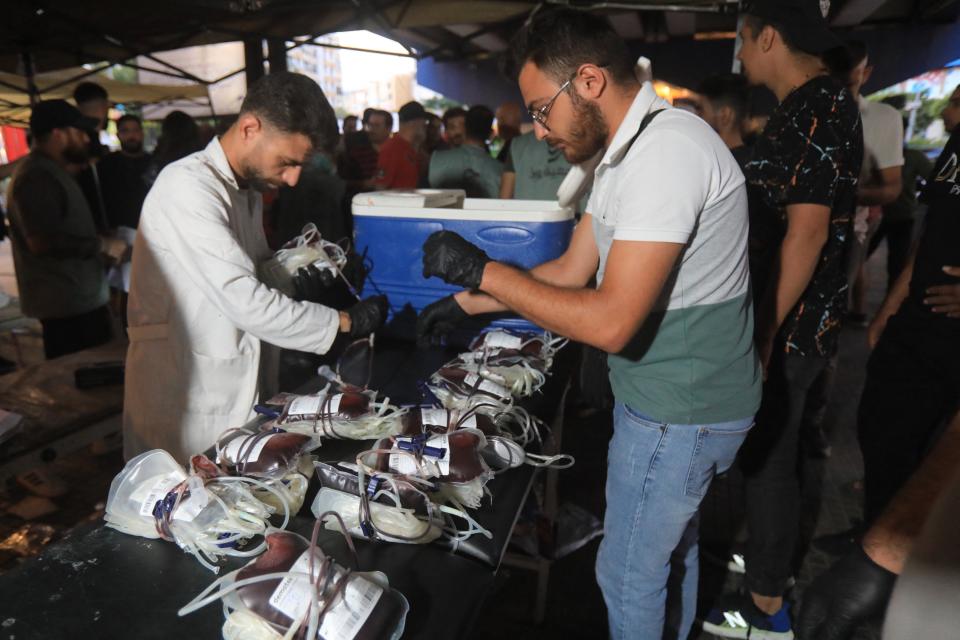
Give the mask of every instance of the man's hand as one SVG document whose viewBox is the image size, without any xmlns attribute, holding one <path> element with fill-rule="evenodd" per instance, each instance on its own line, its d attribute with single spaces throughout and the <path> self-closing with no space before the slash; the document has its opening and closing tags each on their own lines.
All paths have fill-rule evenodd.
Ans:
<svg viewBox="0 0 960 640">
<path fill-rule="evenodd" d="M 930 287 L 925 291 L 924 303 L 929 306 L 934 313 L 944 314 L 951 318 L 960 319 L 960 282 Z M 944 266 L 943 271 L 949 275 L 960 278 L 960 266 Z"/>
<path fill-rule="evenodd" d="M 481 283 L 485 266 L 491 260 L 487 254 L 454 232 L 440 231 L 432 234 L 423 245 L 423 278 L 436 276 L 448 283 L 470 289 L 478 289 Z"/>
<path fill-rule="evenodd" d="M 117 237 L 111 236 L 101 236 L 101 253 L 107 257 L 111 261 L 115 263 L 121 263 L 127 257 L 130 246 L 123 240 Z"/>
<path fill-rule="evenodd" d="M 335 282 L 336 276 L 327 269 L 320 269 L 315 265 L 311 264 L 299 269 L 293 278 L 294 296 L 296 300 L 312 302 L 319 302 L 327 291 Z"/>
<path fill-rule="evenodd" d="M 346 312 L 349 318 L 349 336 L 354 337 L 363 337 L 376 331 L 386 320 L 389 304 L 386 295 L 378 295 L 366 299 L 349 308 Z"/>
<path fill-rule="evenodd" d="M 840 560 L 815 580 L 804 592 L 796 628 L 798 640 L 846 640 L 852 636 L 860 623 L 880 616 L 885 610 L 897 576 L 874 563 L 859 544 L 856 549 Z"/>
<path fill-rule="evenodd" d="M 420 348 L 427 348 L 439 344 L 441 339 L 461 322 L 469 316 L 459 304 L 454 296 L 447 296 L 428 305 L 419 315 L 416 324 L 416 331 L 417 343 Z"/>
</svg>

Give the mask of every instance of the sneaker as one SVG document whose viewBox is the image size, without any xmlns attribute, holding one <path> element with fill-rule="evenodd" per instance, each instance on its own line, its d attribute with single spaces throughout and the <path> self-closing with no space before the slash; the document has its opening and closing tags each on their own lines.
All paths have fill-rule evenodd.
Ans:
<svg viewBox="0 0 960 640">
<path fill-rule="evenodd" d="M 748 594 L 732 594 L 722 598 L 703 621 L 703 630 L 718 637 L 757 640 L 794 640 L 789 614 L 789 604 L 785 602 L 778 612 L 772 615 L 768 615 L 756 608 Z"/>
<path fill-rule="evenodd" d="M 745 568 L 745 556 L 741 553 L 732 553 L 726 565 L 727 570 L 732 573 L 742 575 L 746 573 Z M 796 578 L 793 576 L 789 576 L 785 585 L 785 590 L 790 590 L 794 588 L 796 584 Z"/>
</svg>

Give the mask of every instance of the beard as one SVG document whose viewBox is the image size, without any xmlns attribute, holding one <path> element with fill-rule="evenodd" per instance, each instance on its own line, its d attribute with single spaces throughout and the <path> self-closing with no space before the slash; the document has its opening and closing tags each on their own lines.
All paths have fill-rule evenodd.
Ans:
<svg viewBox="0 0 960 640">
<path fill-rule="evenodd" d="M 133 155 L 138 154 L 142 151 L 143 147 L 142 141 L 132 140 L 126 141 L 121 141 L 121 150 L 126 153 Z"/>
<path fill-rule="evenodd" d="M 281 186 L 272 183 L 265 177 L 260 170 L 247 164 L 243 169 L 243 179 L 247 184 L 248 187 L 258 192 L 263 193 L 277 190 Z"/>
<path fill-rule="evenodd" d="M 547 136 L 547 142 L 553 145 L 559 142 L 564 142 L 563 154 L 566 160 L 572 164 L 580 164 L 590 159 L 605 147 L 609 132 L 609 128 L 599 108 L 594 102 L 582 99 L 576 92 L 571 92 L 571 99 L 574 110 L 573 124 L 568 135 L 568 139 L 563 141 L 552 140 Z"/>
</svg>

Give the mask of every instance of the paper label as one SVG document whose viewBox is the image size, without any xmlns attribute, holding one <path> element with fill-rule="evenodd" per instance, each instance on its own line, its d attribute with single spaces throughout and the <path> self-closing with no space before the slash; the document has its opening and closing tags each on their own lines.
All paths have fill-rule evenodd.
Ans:
<svg viewBox="0 0 960 640">
<path fill-rule="evenodd" d="M 500 398 L 509 398 L 511 395 L 510 391 L 504 387 L 488 380 L 482 379 L 475 373 L 468 373 L 464 379 L 465 386 L 472 388 L 480 381 L 479 385 L 476 388 L 480 391 L 488 393 Z"/>
<path fill-rule="evenodd" d="M 447 409 L 437 408 L 421 408 L 421 424 L 425 425 L 439 426 L 447 429 L 449 416 Z"/>
<path fill-rule="evenodd" d="M 518 350 L 522 347 L 523 341 L 521 338 L 504 332 L 497 331 L 485 334 L 484 341 L 484 347 L 491 349 L 496 348 Z"/>
<path fill-rule="evenodd" d="M 336 394 L 329 398 L 329 402 L 325 402 L 328 397 L 324 394 L 315 394 L 317 395 L 300 396 L 292 400 L 287 411 L 288 415 L 305 416 L 314 416 L 319 414 L 322 406 L 323 415 L 332 415 L 338 413 L 342 394 Z"/>
<path fill-rule="evenodd" d="M 237 437 L 230 441 L 226 446 L 222 448 L 220 454 L 217 459 L 217 463 L 237 464 L 241 458 L 241 453 L 245 463 L 250 463 L 258 461 L 260 455 L 270 439 L 272 439 L 276 434 L 275 434 L 258 439 L 251 447 L 250 441 L 256 436 L 247 436 Z"/>
<path fill-rule="evenodd" d="M 343 590 L 343 598 L 330 609 L 324 616 L 320 624 L 319 635 L 327 639 L 334 639 L 353 640 L 363 626 L 378 602 L 383 592 L 382 587 L 360 576 L 351 576 Z"/>
<path fill-rule="evenodd" d="M 319 635 L 325 638 L 347 640 L 354 638 L 369 616 L 382 594 L 382 588 L 374 583 L 359 576 L 349 577 L 341 597 L 327 612 L 322 619 L 319 631 Z M 291 619 L 299 620 L 306 614 L 315 595 L 315 591 L 307 576 L 309 569 L 310 550 L 306 550 L 291 567 L 291 574 L 284 577 L 269 599 L 270 605 Z M 314 578 L 319 571 L 320 561 L 314 557 Z"/>
<path fill-rule="evenodd" d="M 428 477 L 448 476 L 450 472 L 450 450 L 447 435 L 443 434 L 430 437 L 426 442 L 426 446 L 441 448 L 445 451 L 442 458 L 435 458 L 425 455 L 421 459 L 423 470 L 419 467 L 412 452 L 396 453 L 390 454 L 388 464 L 391 471 L 399 474 L 422 476 L 425 472 Z M 413 442 L 411 438 L 397 438 L 397 441 Z M 393 448 L 399 452 L 400 448 L 395 444 Z"/>
<path fill-rule="evenodd" d="M 188 481 L 189 496 L 182 499 L 173 514 L 173 520 L 178 521 L 189 522 L 195 519 L 207 504 L 208 497 L 202 481 L 199 477 L 191 476 Z M 149 488 L 146 498 L 141 502 L 140 511 L 140 516 L 152 518 L 154 508 L 157 502 L 164 499 L 168 493 L 174 489 L 184 478 L 183 474 L 175 472 L 157 478 Z"/>
</svg>

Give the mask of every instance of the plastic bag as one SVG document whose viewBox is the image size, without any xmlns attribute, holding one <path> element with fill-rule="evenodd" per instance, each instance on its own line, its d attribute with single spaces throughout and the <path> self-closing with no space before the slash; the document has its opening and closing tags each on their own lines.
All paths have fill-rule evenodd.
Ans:
<svg viewBox="0 0 960 640">
<path fill-rule="evenodd" d="M 263 543 L 251 549 L 245 549 L 251 539 L 266 532 L 272 510 L 250 493 L 251 484 L 271 490 L 264 482 L 251 478 L 219 477 L 206 480 L 196 474 L 189 474 L 164 450 L 152 450 L 139 455 L 129 461 L 111 484 L 104 518 L 107 525 L 122 532 L 149 538 L 161 538 L 174 542 L 212 571 L 220 569 L 213 564 L 224 556 L 253 556 L 264 550 Z M 289 514 L 285 512 L 283 526 L 289 521 Z"/>
<path fill-rule="evenodd" d="M 312 436 L 359 440 L 381 438 L 395 433 L 398 425 L 396 418 L 402 411 L 389 403 L 389 398 L 377 402 L 375 392 L 354 390 L 336 391 L 329 387 L 315 394 L 301 396 L 290 394 L 282 394 L 269 402 L 283 401 L 283 408 L 274 424 L 287 431 Z"/>
<path fill-rule="evenodd" d="M 339 275 L 347 262 L 347 253 L 341 246 L 323 239 L 314 223 L 308 223 L 303 229 L 300 235 L 288 242 L 269 259 L 258 266 L 260 280 L 272 287 L 291 297 L 295 295 L 293 278 L 301 268 L 312 265 L 321 270 L 327 270 L 334 276 Z"/>
<path fill-rule="evenodd" d="M 244 567 L 218 579 L 179 611 L 177 615 L 184 616 L 222 598 L 226 617 L 222 636 L 228 640 L 276 640 L 295 637 L 318 638 L 325 640 L 395 640 L 402 635 L 409 604 L 401 593 L 390 587 L 386 576 L 378 572 L 360 573 L 343 568 L 317 546 L 316 540 L 323 521 L 337 516 L 325 512 L 317 521 L 311 541 L 291 532 L 272 530 L 266 534 L 267 552 Z M 352 542 L 346 538 L 352 552 Z"/>
<path fill-rule="evenodd" d="M 542 387 L 552 366 L 555 353 L 568 341 L 563 338 L 553 338 L 550 333 L 536 334 L 518 334 L 503 330 L 495 330 L 480 335 L 470 345 L 471 351 L 463 353 L 448 366 L 456 366 L 506 388 L 516 397 L 528 397 Z"/>
</svg>

